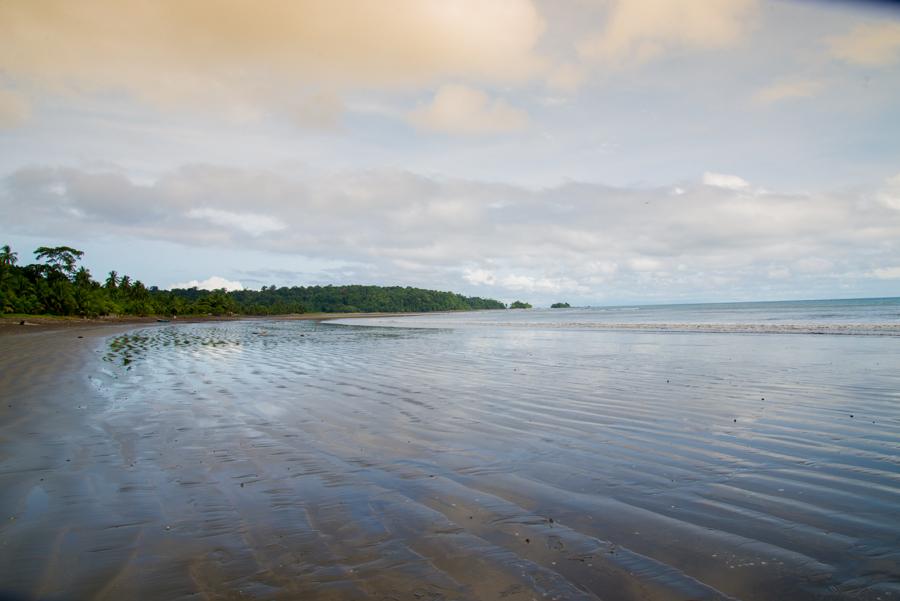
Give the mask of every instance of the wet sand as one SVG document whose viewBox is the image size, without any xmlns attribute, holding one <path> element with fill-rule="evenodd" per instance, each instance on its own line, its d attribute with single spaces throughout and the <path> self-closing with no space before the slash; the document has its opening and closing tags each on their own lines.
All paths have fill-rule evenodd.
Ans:
<svg viewBox="0 0 900 601">
<path fill-rule="evenodd" d="M 41 599 L 681 599 L 900 599 L 900 350 L 894 337 L 632 332 L 447 331 L 370 328 L 305 322 L 241 322 L 90 328 L 9 335 L 0 339 L 0 590 Z"/>
</svg>

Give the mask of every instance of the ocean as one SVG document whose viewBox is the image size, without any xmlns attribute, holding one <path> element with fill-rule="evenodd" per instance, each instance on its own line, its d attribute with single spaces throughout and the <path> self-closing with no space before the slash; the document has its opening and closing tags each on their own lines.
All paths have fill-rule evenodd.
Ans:
<svg viewBox="0 0 900 601">
<path fill-rule="evenodd" d="M 732 332 L 813 333 L 888 335 L 900 335 L 900 297 L 887 298 L 756 302 L 613 306 L 558 309 L 535 309 L 430 315 L 396 318 L 378 318 L 353 322 L 375 325 L 410 327 L 461 327 L 490 325 L 496 327 L 587 329 L 614 329 L 693 330 Z"/>
</svg>

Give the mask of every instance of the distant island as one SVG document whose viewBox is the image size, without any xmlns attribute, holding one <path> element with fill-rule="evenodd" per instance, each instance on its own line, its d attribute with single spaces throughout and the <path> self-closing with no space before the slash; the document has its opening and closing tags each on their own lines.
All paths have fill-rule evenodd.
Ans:
<svg viewBox="0 0 900 601">
<path fill-rule="evenodd" d="M 561 308 L 571 308 L 570 304 L 566 302 L 556 302 L 558 303 L 553 303 L 550 308 L 554 309 Z"/>
<path fill-rule="evenodd" d="M 72 247 L 41 247 L 34 251 L 36 263 L 19 267 L 17 254 L 7 245 L 0 248 L 0 314 L 77 316 L 92 317 L 114 315 L 277 315 L 314 312 L 333 313 L 376 312 L 419 312 L 506 309 L 505 303 L 492 299 L 464 296 L 456 293 L 398 286 L 387 287 L 358 285 L 336 286 L 299 286 L 287 287 L 265 286 L 260 290 L 201 290 L 196 288 L 163 290 L 111 271 L 103 283 L 94 280 L 88 269 L 77 265 L 85 253 Z M 521 302 L 523 308 L 532 306 Z"/>
<path fill-rule="evenodd" d="M 532 308 L 532 305 L 528 303 L 521 301 L 517 300 L 512 303 L 509 306 L 510 309 L 528 309 Z"/>
</svg>

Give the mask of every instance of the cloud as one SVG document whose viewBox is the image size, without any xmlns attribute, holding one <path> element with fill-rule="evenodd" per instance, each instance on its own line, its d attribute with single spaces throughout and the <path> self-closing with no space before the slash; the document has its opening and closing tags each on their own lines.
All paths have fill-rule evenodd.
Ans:
<svg viewBox="0 0 900 601">
<path fill-rule="evenodd" d="M 305 0 L 301 2 L 213 0 L 142 2 L 118 2 L 111 0 L 51 1 L 9 0 L 0 3 L 0 73 L 37 93 L 91 94 L 101 92 L 124 92 L 157 106 L 191 106 L 203 112 L 219 110 L 248 116 L 258 106 L 291 115 L 301 123 L 330 121 L 336 108 L 332 92 L 350 89 L 420 88 L 451 79 L 498 83 L 521 83 L 541 74 L 545 60 L 534 49 L 545 28 L 544 20 L 529 0 L 500 0 L 492 2 L 427 0 L 345 3 L 328 0 Z"/>
<path fill-rule="evenodd" d="M 674 2 L 670 0 L 612 0 L 604 28 L 583 40 L 579 47 L 582 57 L 615 66 L 625 66 L 641 64 L 669 52 L 687 49 L 712 49 L 730 46 L 741 39 L 757 8 L 756 0 L 710 0 L 687 2 Z"/>
<path fill-rule="evenodd" d="M 483 92 L 464 85 L 452 84 L 442 86 L 437 92 L 431 102 L 420 106 L 409 114 L 409 121 L 418 128 L 452 134 L 472 135 L 511 132 L 522 129 L 528 125 L 527 113 L 510 105 L 502 99 L 492 99 Z"/>
<path fill-rule="evenodd" d="M 870 67 L 876 67 L 894 64 L 900 60 L 900 21 L 890 21 L 858 25 L 849 32 L 843 35 L 830 38 L 828 44 L 832 56 L 849 63 Z"/>
<path fill-rule="evenodd" d="M 31 110 L 28 102 L 22 95 L 6 90 L 0 89 L 0 129 L 18 126 L 27 121 L 31 114 Z"/>
<path fill-rule="evenodd" d="M 304 128 L 326 130 L 332 130 L 337 129 L 340 123 L 341 117 L 345 110 L 344 104 L 338 95 L 333 92 L 319 92 L 296 100 L 287 112 L 290 119 L 294 124 Z"/>
<path fill-rule="evenodd" d="M 365 281 L 461 290 L 506 297 L 527 292 L 534 301 L 561 294 L 598 301 L 606 296 L 676 298 L 679 294 L 759 297 L 759 283 L 812 290 L 816 282 L 833 292 L 835 279 L 884 278 L 900 261 L 900 211 L 881 200 L 895 186 L 891 182 L 855 193 L 797 194 L 754 188 L 738 176 L 708 173 L 697 182 L 679 182 L 680 194 L 673 194 L 671 185 L 654 188 L 617 187 L 574 182 L 542 189 L 478 181 L 432 177 L 396 171 L 305 172 L 300 176 L 287 172 L 194 165 L 172 171 L 149 183 L 123 174 L 37 166 L 20 170 L 2 180 L 0 203 L 6 233 L 71 241 L 102 236 L 176 242 L 187 248 L 240 248 L 341 265 L 337 271 L 322 271 L 317 282 Z"/>
<path fill-rule="evenodd" d="M 895 210 L 900 211 L 900 173 L 887 179 L 884 186 L 879 191 L 876 197 L 878 201 L 884 206 Z"/>
<path fill-rule="evenodd" d="M 704 185 L 717 187 L 732 190 L 742 190 L 748 188 L 750 184 L 745 180 L 739 176 L 709 172 L 704 172 L 702 179 Z"/>
<path fill-rule="evenodd" d="M 469 283 L 479 285 L 496 285 L 497 279 L 493 272 L 483 269 L 466 269 L 463 274 L 463 278 Z"/>
<path fill-rule="evenodd" d="M 547 83 L 550 88 L 561 92 L 570 93 L 575 92 L 583 83 L 587 77 L 587 73 L 584 67 L 572 63 L 564 62 L 551 68 L 547 76 Z"/>
<path fill-rule="evenodd" d="M 498 287 L 507 291 L 537 293 L 558 293 L 562 292 L 585 293 L 590 291 L 589 287 L 569 278 L 563 277 L 546 277 L 537 275 L 528 275 L 520 273 L 511 273 L 503 275 L 498 275 L 494 272 L 482 269 L 468 269 L 463 272 L 463 279 L 471 284 Z"/>
<path fill-rule="evenodd" d="M 771 104 L 787 99 L 811 97 L 819 93 L 823 87 L 823 83 L 815 80 L 801 79 L 797 80 L 783 80 L 777 81 L 756 92 L 753 97 L 755 101 L 761 104 Z"/>
<path fill-rule="evenodd" d="M 187 282 L 170 284 L 170 289 L 184 289 L 195 288 L 206 290 L 215 290 L 224 289 L 229 291 L 238 290 L 243 290 L 244 288 L 241 282 L 229 280 L 219 276 L 212 276 L 202 281 L 192 280 Z"/>
<path fill-rule="evenodd" d="M 877 268 L 872 270 L 871 274 L 875 277 L 879 279 L 900 279 L 900 266 L 891 266 L 893 267 Z"/>
<path fill-rule="evenodd" d="M 204 219 L 213 224 L 245 232 L 253 236 L 257 236 L 267 233 L 281 230 L 287 227 L 281 220 L 269 216 L 250 213 L 242 213 L 206 208 L 189 210 L 185 215 L 192 219 Z"/>
</svg>

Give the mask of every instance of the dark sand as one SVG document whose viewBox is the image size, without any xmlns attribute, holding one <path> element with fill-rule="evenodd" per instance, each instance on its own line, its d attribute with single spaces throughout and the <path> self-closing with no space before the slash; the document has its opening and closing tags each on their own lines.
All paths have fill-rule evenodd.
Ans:
<svg viewBox="0 0 900 601">
<path fill-rule="evenodd" d="M 0 337 L 0 590 L 43 599 L 609 599 L 900 599 L 900 374 L 896 339 L 761 335 L 398 331 L 296 322 L 235 322 L 231 323 L 61 328 Z"/>
</svg>

